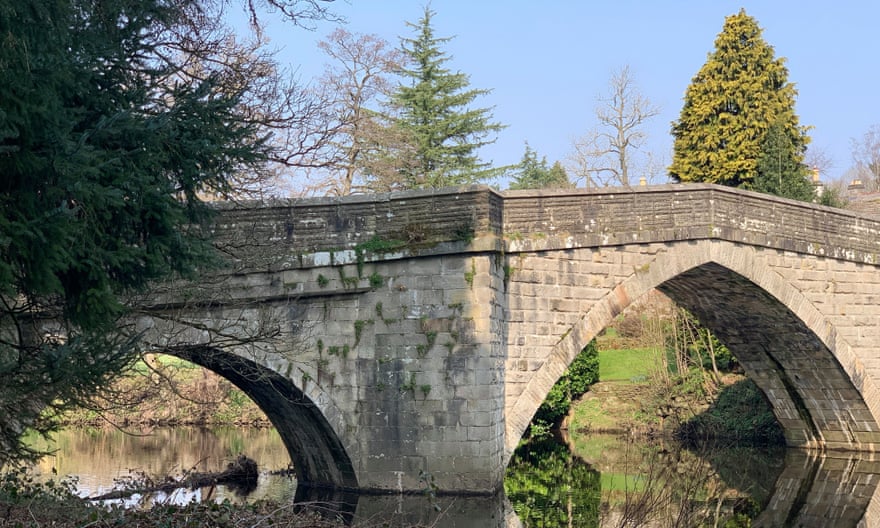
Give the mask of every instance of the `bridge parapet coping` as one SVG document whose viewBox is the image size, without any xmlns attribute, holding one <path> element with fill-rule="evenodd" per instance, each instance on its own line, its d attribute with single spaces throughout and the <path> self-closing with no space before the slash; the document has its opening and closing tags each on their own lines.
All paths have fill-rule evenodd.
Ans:
<svg viewBox="0 0 880 528">
<path fill-rule="evenodd" d="M 217 246 L 247 270 L 262 269 L 275 270 L 332 265 L 343 265 L 372 260 L 390 260 L 414 256 L 481 251 L 496 251 L 501 249 L 497 239 L 500 233 L 502 200 L 499 195 L 482 186 L 465 186 L 436 190 L 399 192 L 374 195 L 277 200 L 263 203 L 221 204 L 213 230 Z"/>
<path fill-rule="evenodd" d="M 503 233 L 510 253 L 662 242 L 708 239 L 715 239 L 868 264 L 880 263 L 880 219 L 863 216 L 848 211 L 710 184 L 671 184 L 651 187 L 572 191 L 509 191 L 503 194 Z"/>
<path fill-rule="evenodd" d="M 566 190 L 497 191 L 484 186 L 468 186 L 443 189 L 329 198 L 292 199 L 233 205 L 218 205 L 220 213 L 213 230 L 219 247 L 236 259 L 241 271 L 289 269 L 340 265 L 432 255 L 486 252 L 522 252 L 691 240 L 716 239 L 869 264 L 880 262 L 880 220 L 842 210 L 712 184 L 671 184 L 645 187 Z"/>
</svg>

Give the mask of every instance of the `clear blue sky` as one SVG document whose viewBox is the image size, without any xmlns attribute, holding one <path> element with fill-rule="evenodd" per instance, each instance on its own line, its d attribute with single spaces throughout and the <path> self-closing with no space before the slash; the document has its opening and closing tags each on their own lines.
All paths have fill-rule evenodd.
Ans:
<svg viewBox="0 0 880 528">
<path fill-rule="evenodd" d="M 678 117 L 686 87 L 714 48 L 714 40 L 723 27 L 724 17 L 744 9 L 762 26 L 764 39 L 775 48 L 776 57 L 786 57 L 790 80 L 799 90 L 796 109 L 802 124 L 811 126 L 812 146 L 824 150 L 834 163 L 824 180 L 840 177 L 851 165 L 850 138 L 860 137 L 872 124 L 880 124 L 880 57 L 880 39 L 876 38 L 880 21 L 880 1 L 758 0 L 734 2 L 723 0 L 642 0 L 537 2 L 533 0 L 432 0 L 430 6 L 436 13 L 433 22 L 436 36 L 455 38 L 443 48 L 451 58 L 448 67 L 469 75 L 471 87 L 493 90 L 478 105 L 493 107 L 495 120 L 508 126 L 481 156 L 497 165 L 514 164 L 521 159 L 526 141 L 548 161 L 563 160 L 572 151 L 572 140 L 594 127 L 596 98 L 607 91 L 610 74 L 628 64 L 642 93 L 663 110 L 648 125 L 649 143 L 643 148 L 671 160 L 670 123 Z M 424 3 L 417 0 L 338 0 L 333 5 L 336 13 L 348 19 L 345 27 L 351 32 L 375 34 L 394 44 L 414 33 L 404 22 L 416 22 L 422 14 Z M 321 72 L 326 59 L 315 45 L 336 26 L 325 21 L 312 32 L 297 28 L 271 29 L 272 45 L 281 48 L 279 58 L 297 70 L 304 83 Z"/>
</svg>

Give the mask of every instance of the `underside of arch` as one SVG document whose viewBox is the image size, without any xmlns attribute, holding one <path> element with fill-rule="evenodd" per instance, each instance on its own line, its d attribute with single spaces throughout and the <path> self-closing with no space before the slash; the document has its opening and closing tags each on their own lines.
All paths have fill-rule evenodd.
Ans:
<svg viewBox="0 0 880 528">
<path fill-rule="evenodd" d="M 727 345 L 765 395 L 784 430 L 789 445 L 839 450 L 880 451 L 880 428 L 875 417 L 880 411 L 872 408 L 865 394 L 876 394 L 873 381 L 864 375 L 846 342 L 796 287 L 777 271 L 767 266 L 753 248 L 732 245 L 722 241 L 704 240 L 658 252 L 655 261 L 637 268 L 583 314 L 578 324 L 570 328 L 529 381 L 522 393 L 508 407 L 506 449 L 509 457 L 538 406 L 565 368 L 581 349 L 631 303 L 656 287 L 694 314 Z"/>
<path fill-rule="evenodd" d="M 357 480 L 352 463 L 343 445 L 327 420 L 315 404 L 297 387 L 289 380 L 269 369 L 232 353 L 205 346 L 185 346 L 162 351 L 182 358 L 213 371 L 233 383 L 253 400 L 263 411 L 276 428 L 291 457 L 298 480 L 298 486 L 349 489 L 358 489 Z"/>
<path fill-rule="evenodd" d="M 860 392 L 830 350 L 809 327 L 782 303 L 753 282 L 723 266 L 710 262 L 688 270 L 662 283 L 658 288 L 678 304 L 691 312 L 730 349 L 751 379 L 763 390 L 785 432 L 788 445 L 843 450 L 873 450 L 872 441 L 877 425 Z"/>
</svg>

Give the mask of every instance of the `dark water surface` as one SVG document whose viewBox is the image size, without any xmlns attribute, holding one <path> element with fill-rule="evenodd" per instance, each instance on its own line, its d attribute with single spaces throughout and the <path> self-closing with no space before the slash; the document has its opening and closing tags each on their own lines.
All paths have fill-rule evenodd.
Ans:
<svg viewBox="0 0 880 528">
<path fill-rule="evenodd" d="M 348 521 L 387 522 L 389 526 L 405 526 L 418 523 L 441 527 L 567 527 L 668 526 L 865 527 L 880 526 L 879 461 L 855 453 L 827 455 L 787 449 L 754 449 L 708 446 L 693 451 L 665 442 L 638 443 L 622 437 L 595 435 L 575 438 L 566 443 L 553 439 L 523 445 L 513 457 L 505 479 L 505 494 L 495 497 L 368 496 L 321 494 L 297 488 L 295 478 L 272 473 L 288 469 L 289 456 L 274 429 L 174 427 L 141 431 L 134 435 L 111 429 L 70 429 L 60 432 L 55 439 L 56 454 L 41 461 L 37 470 L 43 474 L 73 475 L 78 479 L 77 490 L 83 496 L 98 496 L 133 478 L 178 476 L 189 470 L 220 471 L 240 453 L 257 461 L 261 472 L 256 490 L 233 490 L 224 486 L 133 496 L 124 503 L 141 507 L 157 502 L 221 501 L 244 502 L 267 498 L 282 501 L 317 501 L 328 504 Z"/>
</svg>

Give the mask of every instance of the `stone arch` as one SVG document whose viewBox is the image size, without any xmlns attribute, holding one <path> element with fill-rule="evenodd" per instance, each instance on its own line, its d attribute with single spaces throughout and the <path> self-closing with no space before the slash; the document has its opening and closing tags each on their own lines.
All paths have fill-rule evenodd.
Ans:
<svg viewBox="0 0 880 528">
<path fill-rule="evenodd" d="M 692 311 L 730 347 L 749 375 L 765 393 L 791 445 L 837 449 L 877 450 L 876 440 L 878 409 L 868 407 L 877 389 L 847 342 L 797 288 L 758 255 L 777 252 L 721 241 L 704 241 L 668 244 L 648 265 L 637 267 L 583 315 L 579 323 L 559 342 L 508 412 L 506 451 L 509 458 L 533 414 L 555 382 L 578 352 L 632 302 L 656 287 Z M 735 316 L 746 318 L 757 337 L 745 335 Z M 741 307 L 733 314 L 736 304 L 744 301 L 755 311 L 750 314 Z M 721 303 L 728 313 L 718 309 Z"/>
<path fill-rule="evenodd" d="M 306 487 L 321 487 L 341 489 L 358 489 L 358 482 L 351 458 L 333 427 L 335 408 L 322 411 L 315 401 L 315 395 L 309 396 L 289 379 L 269 368 L 239 355 L 207 346 L 189 346 L 166 349 L 163 353 L 171 354 L 213 371 L 233 383 L 257 404 L 276 428 L 291 457 L 299 485 Z M 336 418 L 342 415 L 336 410 Z"/>
</svg>

